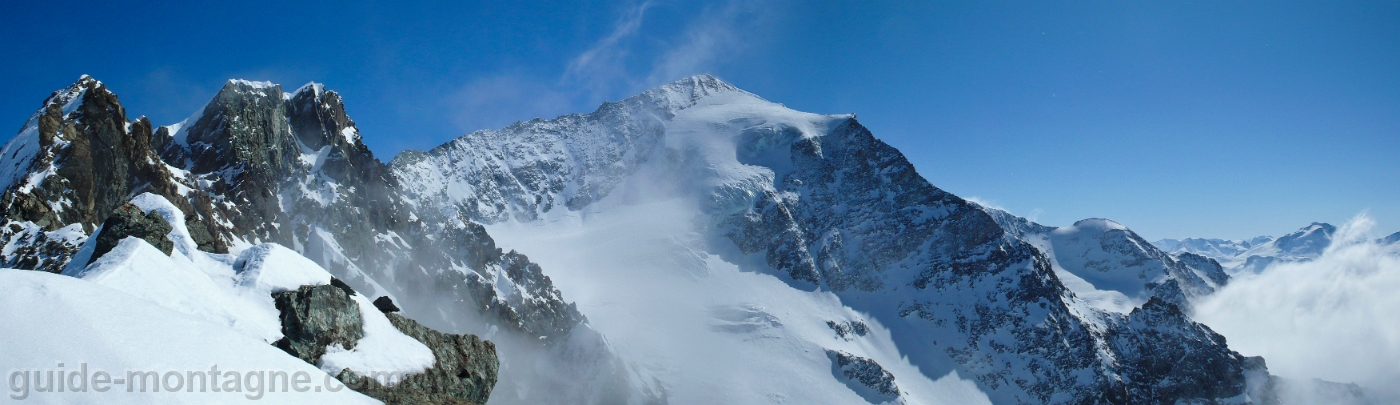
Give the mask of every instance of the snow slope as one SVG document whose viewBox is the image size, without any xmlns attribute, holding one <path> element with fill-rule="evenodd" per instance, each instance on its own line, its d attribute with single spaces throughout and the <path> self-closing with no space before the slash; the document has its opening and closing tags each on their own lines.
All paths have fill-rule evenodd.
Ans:
<svg viewBox="0 0 1400 405">
<path fill-rule="evenodd" d="M 225 326 L 241 334 L 271 344 L 282 337 L 279 314 L 271 294 L 280 291 L 292 290 L 304 285 L 330 284 L 331 275 L 313 262 L 280 245 L 263 243 L 244 250 L 240 255 L 214 254 L 196 250 L 182 222 L 171 221 L 175 229 L 167 236 L 178 246 L 169 257 L 144 241 L 133 237 L 125 238 L 111 251 L 85 267 L 70 265 L 66 275 L 79 278 L 157 303 L 169 309 Z M 433 364 L 434 358 L 427 346 L 399 332 L 382 312 L 378 311 L 362 293 L 351 297 L 360 304 L 366 333 L 353 350 L 334 350 L 322 359 L 321 367 L 331 374 L 347 368 L 362 375 L 380 372 L 420 373 Z M 162 197 L 147 193 L 134 198 L 132 202 L 146 211 L 156 210 L 169 219 L 180 211 Z"/>
<path fill-rule="evenodd" d="M 54 404 L 90 403 L 121 404 L 247 403 L 256 397 L 258 403 L 293 404 L 319 403 L 334 404 L 377 404 L 375 400 L 348 389 L 330 390 L 339 384 L 327 385 L 328 374 L 256 338 L 238 332 L 226 325 L 177 311 L 153 302 L 86 280 L 36 271 L 0 269 L 0 283 L 7 291 L 0 295 L 0 334 L 5 335 L 5 350 L 0 350 L 0 364 L 6 365 L 7 379 L 15 379 L 16 372 L 31 374 L 27 395 L 14 380 L 0 402 Z M 96 392 L 101 387 L 93 384 L 100 370 L 113 378 L 127 379 L 127 371 L 155 371 L 168 378 L 160 391 L 142 392 L 139 385 L 110 385 L 107 392 Z M 274 384 L 276 392 L 260 392 L 246 381 L 261 384 L 262 378 L 245 377 L 258 372 L 305 373 L 310 381 L 305 387 L 326 387 L 305 392 L 287 391 Z M 246 373 L 238 391 L 204 392 L 172 375 L 190 376 L 189 372 L 207 372 L 216 365 L 223 375 L 219 387 L 228 387 L 228 372 Z M 64 392 L 41 392 L 37 389 L 52 385 L 51 373 L 68 374 L 71 382 L 84 380 L 71 375 L 86 366 L 88 386 L 85 392 L 74 392 L 75 384 L 66 384 Z M 178 382 L 185 389 L 172 392 Z M 41 372 L 37 379 L 31 373 Z"/>
</svg>

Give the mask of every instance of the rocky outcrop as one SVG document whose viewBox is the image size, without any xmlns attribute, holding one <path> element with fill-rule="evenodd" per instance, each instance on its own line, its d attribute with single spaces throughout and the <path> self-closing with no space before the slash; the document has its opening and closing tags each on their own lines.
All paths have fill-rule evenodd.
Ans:
<svg viewBox="0 0 1400 405">
<path fill-rule="evenodd" d="M 826 352 L 833 365 L 833 370 L 839 380 L 843 380 L 860 395 L 872 403 L 879 403 L 893 400 L 901 394 L 895 382 L 895 377 L 876 362 L 870 359 L 835 350 L 827 350 Z"/>
<path fill-rule="evenodd" d="M 373 301 L 373 305 L 379 310 L 384 313 L 388 314 L 389 313 L 398 312 L 401 310 L 393 302 L 391 298 L 387 296 L 381 296 Z"/>
<path fill-rule="evenodd" d="M 364 336 L 362 315 L 357 304 L 350 298 L 354 291 L 334 285 L 307 285 L 294 290 L 273 293 L 274 302 L 280 313 L 283 337 L 273 344 L 288 353 L 314 365 L 325 354 L 328 346 L 337 345 L 344 349 L 353 349 L 358 341 Z"/>
<path fill-rule="evenodd" d="M 0 257 L 6 267 L 60 272 L 89 234 L 132 196 L 144 192 L 152 192 L 177 201 L 179 186 L 151 147 L 151 123 L 143 117 L 130 122 L 116 96 L 103 83 L 84 75 L 71 86 L 53 93 L 4 147 L 0 157 L 0 202 L 6 224 L 0 232 L 0 244 L 11 246 Z"/>
<path fill-rule="evenodd" d="M 385 313 L 395 328 L 427 346 L 434 353 L 434 365 L 421 373 L 393 377 L 383 382 L 344 369 L 335 376 L 351 388 L 389 404 L 484 404 L 496 382 L 499 366 L 494 344 L 472 335 L 446 334 L 425 327 L 413 320 L 393 313 Z M 272 293 L 279 313 L 284 337 L 273 344 L 288 353 L 312 364 L 317 364 L 330 345 L 352 350 L 364 335 L 363 316 L 359 306 L 352 298 L 357 292 L 334 277 L 331 284 L 302 286 L 297 289 Z"/>
<path fill-rule="evenodd" d="M 1109 343 L 1119 357 L 1118 362 L 1123 365 L 1111 388 L 1106 393 L 1113 403 L 1151 404 L 1206 403 L 1237 396 L 1246 392 L 1246 380 L 1252 361 L 1226 347 L 1225 338 L 1204 325 L 1193 322 L 1175 305 L 1155 297 L 1126 316 L 1126 321 L 1117 325 L 1107 334 Z"/>
<path fill-rule="evenodd" d="M 387 387 L 375 381 L 344 370 L 338 377 L 349 386 L 364 385 L 359 391 L 392 405 L 443 404 L 485 404 L 496 382 L 499 366 L 494 344 L 472 335 L 445 334 L 425 327 L 413 320 L 396 314 L 386 314 L 394 326 L 403 333 L 425 344 L 434 352 L 435 361 L 434 366 L 420 374 L 407 375 L 391 387 Z"/>
<path fill-rule="evenodd" d="M 101 230 L 98 234 L 94 250 L 89 263 L 96 260 L 116 247 L 121 240 L 129 236 L 142 239 L 167 255 L 171 254 L 174 244 L 167 236 L 174 228 L 158 213 L 154 211 L 145 214 L 138 206 L 127 203 L 114 211 L 102 224 Z"/>
<path fill-rule="evenodd" d="M 866 324 L 860 321 L 844 321 L 842 322 L 828 321 L 826 323 L 836 334 L 841 339 L 849 341 L 859 337 L 865 336 L 869 330 Z"/>
</svg>

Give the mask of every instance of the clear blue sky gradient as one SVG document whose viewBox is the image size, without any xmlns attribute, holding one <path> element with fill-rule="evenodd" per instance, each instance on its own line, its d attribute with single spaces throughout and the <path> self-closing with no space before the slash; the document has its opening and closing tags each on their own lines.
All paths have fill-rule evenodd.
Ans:
<svg viewBox="0 0 1400 405">
<path fill-rule="evenodd" d="M 89 73 L 116 91 L 132 116 L 147 115 L 160 125 L 177 122 L 201 107 L 229 77 L 271 81 L 290 89 L 315 80 L 342 94 L 367 143 L 385 161 L 403 149 L 426 149 L 475 129 L 500 127 L 519 120 L 585 111 L 679 77 L 706 72 L 791 108 L 818 113 L 856 113 L 877 136 L 903 151 L 925 177 L 941 188 L 1058 226 L 1089 217 L 1115 218 L 1149 239 L 1190 236 L 1235 238 L 1282 234 L 1315 221 L 1340 223 L 1366 210 L 1384 233 L 1400 230 L 1400 2 L 1234 2 L 1228 1 L 986 2 L 894 2 L 884 5 L 812 1 L 737 3 L 631 2 L 495 2 L 405 5 L 400 2 L 364 2 L 123 5 L 81 2 L 14 2 L 0 18 L 0 126 L 16 130 L 48 94 Z"/>
</svg>

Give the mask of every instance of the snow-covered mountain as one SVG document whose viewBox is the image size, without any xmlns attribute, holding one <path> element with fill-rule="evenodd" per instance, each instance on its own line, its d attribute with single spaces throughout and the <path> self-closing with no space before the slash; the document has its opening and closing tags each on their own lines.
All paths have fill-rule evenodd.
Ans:
<svg viewBox="0 0 1400 405">
<path fill-rule="evenodd" d="M 1155 298 L 1122 313 L 1098 309 L 1066 288 L 1045 254 L 1013 235 L 979 207 L 927 183 L 898 151 L 878 140 L 851 115 L 817 115 L 790 110 L 706 75 L 681 80 L 602 107 L 592 113 L 518 123 L 503 129 L 474 132 L 426 152 L 405 152 L 390 162 L 412 205 L 482 221 L 503 243 L 540 258 L 564 291 L 577 291 L 580 308 L 629 359 L 661 355 L 671 346 L 627 321 L 655 322 L 658 336 L 695 332 L 677 324 L 698 306 L 714 309 L 713 344 L 685 346 L 696 355 L 649 360 L 642 365 L 678 403 L 751 402 L 813 394 L 848 395 L 810 383 L 852 378 L 825 353 L 834 351 L 870 360 L 890 373 L 896 386 L 955 374 L 971 378 L 993 403 L 1166 402 L 1251 402 L 1249 375 L 1265 375 L 1261 363 L 1229 351 L 1221 337 L 1191 320 L 1175 305 Z M 756 355 L 798 377 L 785 382 L 726 368 L 751 363 Z M 726 372 L 764 383 L 725 385 L 722 392 L 689 382 L 725 379 Z M 824 337 L 811 330 L 858 321 L 879 332 L 855 337 L 834 326 Z M 1206 278 L 1180 264 L 1159 271 L 1209 287 Z M 894 397 L 901 402 L 935 402 L 937 393 L 910 390 Z M 883 378 L 855 378 L 874 392 L 885 392 Z M 802 396 L 803 402 L 850 402 L 858 398 L 834 400 Z M 689 368 L 700 358 L 715 366 Z M 1161 253 L 1139 238 L 1132 238 L 1139 246 Z M 653 295 L 635 290 L 667 286 Z"/>
<path fill-rule="evenodd" d="M 1173 254 L 1188 252 L 1218 260 L 1225 260 L 1236 256 L 1256 246 L 1272 241 L 1274 237 L 1260 236 L 1247 240 L 1229 240 L 1204 238 L 1162 239 L 1152 243 L 1160 249 Z"/>
<path fill-rule="evenodd" d="M 1336 227 L 1326 223 L 1315 222 L 1296 231 L 1280 237 L 1261 236 L 1245 241 L 1188 238 L 1183 240 L 1165 239 L 1157 241 L 1154 245 L 1161 249 L 1174 254 L 1188 252 L 1214 259 L 1231 272 L 1249 272 L 1256 273 L 1275 263 L 1308 261 L 1319 257 L 1332 241 L 1332 236 L 1336 231 Z"/>
<path fill-rule="evenodd" d="M 117 97 L 102 83 L 84 75 L 77 83 L 50 96 L 0 154 L 6 227 L 0 228 L 1 260 L 6 267 L 56 272 L 93 265 L 81 250 L 126 203 L 148 192 L 179 208 L 169 224 L 188 233 L 197 250 L 206 253 L 236 255 L 261 244 L 274 243 L 290 248 L 371 297 L 390 296 L 410 316 L 440 330 L 492 337 L 502 357 L 515 359 L 519 366 L 500 370 L 513 390 L 537 392 L 589 392 L 632 384 L 608 349 L 538 267 L 522 255 L 498 249 L 482 227 L 464 218 L 437 216 L 432 210 L 417 214 L 404 204 L 390 171 L 362 143 L 337 94 L 312 83 L 289 93 L 271 83 L 230 80 L 207 106 L 180 123 L 155 128 L 145 117 L 129 120 Z M 534 371 L 533 363 L 555 370 L 553 359 L 567 359 L 593 378 L 578 379 Z"/>
<path fill-rule="evenodd" d="M 208 105 L 180 123 L 164 126 L 129 119 L 114 93 L 89 76 L 51 96 L 0 154 L 6 227 L 0 228 L 3 266 L 76 276 L 83 285 L 5 274 L 33 292 L 51 284 L 80 293 L 101 286 L 201 320 L 212 328 L 276 347 L 342 380 L 358 378 L 356 369 L 389 368 L 413 373 L 434 394 L 479 401 L 487 373 L 496 379 L 488 403 L 1265 403 L 1271 385 L 1263 360 L 1234 353 L 1221 336 L 1189 318 L 1188 300 L 1229 281 L 1218 264 L 1202 255 L 1164 253 L 1112 220 L 1090 220 L 1054 229 L 971 203 L 929 184 L 898 151 L 877 139 L 852 116 L 795 112 L 705 74 L 673 82 L 593 111 L 468 134 L 426 152 L 406 151 L 385 165 L 364 145 L 338 94 L 313 83 L 288 92 L 273 83 L 230 80 Z M 475 334 L 492 342 L 499 370 L 473 359 L 485 349 L 466 335 L 443 339 L 407 318 L 450 333 Z M 290 319 L 357 319 L 360 326 L 311 333 Z M 384 296 L 407 316 L 367 311 L 368 298 Z M 1278 246 L 1300 252 L 1317 243 L 1305 234 Z M 435 366 L 423 369 L 423 351 L 403 336 L 431 345 Z M 393 402 L 394 394 L 372 388 L 362 392 Z"/>
<path fill-rule="evenodd" d="M 1126 313 L 1155 297 L 1188 310 L 1192 300 L 1209 294 L 1229 282 L 1229 277 L 1218 262 L 1211 258 L 1188 252 L 1169 254 L 1148 243 L 1129 228 L 1111 220 L 1098 218 L 1081 220 L 1068 227 L 1053 227 L 1042 225 L 994 208 L 982 207 L 1009 233 L 1029 243 L 1046 256 L 1059 276 L 1069 288 L 1086 301 L 1103 310 Z"/>
</svg>

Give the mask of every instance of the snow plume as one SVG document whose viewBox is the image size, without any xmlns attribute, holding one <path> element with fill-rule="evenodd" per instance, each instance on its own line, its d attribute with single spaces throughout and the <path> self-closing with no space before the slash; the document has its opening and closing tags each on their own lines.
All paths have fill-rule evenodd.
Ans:
<svg viewBox="0 0 1400 405">
<path fill-rule="evenodd" d="M 770 18 L 766 6 L 736 1 L 730 1 L 707 6 L 686 23 L 682 31 L 669 38 L 652 36 L 639 32 L 649 9 L 653 7 L 652 2 L 644 2 L 626 11 L 609 34 L 569 62 L 561 83 L 580 86 L 594 98 L 636 93 L 683 77 L 709 72 L 723 62 L 725 56 L 732 56 L 754 41 L 752 37 L 741 38 L 741 33 L 753 32 L 760 27 L 759 22 Z M 629 59 L 655 52 L 655 56 L 645 65 L 649 70 L 643 73 L 628 69 Z M 651 41 L 660 42 L 660 49 L 645 49 Z"/>
<path fill-rule="evenodd" d="M 1370 233 L 1375 222 L 1363 213 L 1340 228 L 1334 236 L 1334 243 L 1316 260 L 1298 263 L 1284 263 L 1269 267 L 1257 275 L 1241 275 L 1219 292 L 1196 304 L 1196 318 L 1228 338 L 1230 347 L 1246 355 L 1265 356 L 1271 373 L 1298 381 L 1322 380 L 1360 384 L 1369 396 L 1382 402 L 1400 400 L 1400 362 L 1400 321 L 1395 316 L 1400 308 L 1400 246 L 1378 244 Z M 1294 392 L 1294 403 L 1327 403 L 1331 399 L 1318 400 L 1326 392 L 1291 389 L 1283 393 Z"/>
<path fill-rule="evenodd" d="M 780 15 L 773 5 L 728 1 L 707 6 L 692 15 L 685 15 L 682 25 L 649 27 L 656 13 L 677 11 L 675 5 L 644 2 L 623 10 L 609 32 L 563 63 L 562 74 L 552 77 L 522 73 L 517 69 L 483 75 L 466 82 L 446 96 L 443 104 L 450 106 L 448 113 L 458 129 L 466 132 L 509 125 L 512 119 L 527 117 L 549 118 L 571 112 L 588 110 L 607 100 L 616 100 L 677 79 L 701 73 L 713 73 L 727 62 L 741 57 L 742 52 L 762 44 L 762 31 Z"/>
<path fill-rule="evenodd" d="M 742 50 L 750 42 L 741 40 L 740 32 L 753 32 L 755 20 L 764 19 L 762 10 L 756 10 L 753 3 L 729 2 L 709 7 L 689 26 L 678 44 L 664 52 L 652 65 L 652 70 L 645 80 L 645 85 L 651 86 L 667 82 L 682 77 L 708 72 L 724 61 L 723 57 Z"/>
<path fill-rule="evenodd" d="M 629 48 L 623 40 L 634 35 L 641 26 L 647 9 L 651 7 L 651 2 L 643 2 L 625 13 L 608 36 L 604 37 L 587 50 L 572 59 L 568 64 L 563 80 L 580 82 L 591 91 L 600 91 L 599 87 L 606 87 L 607 83 L 626 78 L 623 60 L 628 53 Z"/>
<path fill-rule="evenodd" d="M 620 378 L 632 379 L 651 392 L 663 392 L 665 402 L 683 404 L 864 403 L 863 398 L 835 378 L 825 350 L 831 348 L 871 358 L 894 375 L 906 404 L 943 403 L 971 404 L 989 403 L 973 382 L 954 373 L 926 375 L 894 346 L 889 331 L 875 319 L 845 307 L 833 293 L 796 290 L 773 276 L 745 271 L 709 252 L 715 247 L 692 228 L 699 209 L 682 199 L 646 196 L 651 190 L 621 190 L 627 197 L 603 201 L 604 207 L 628 198 L 637 201 L 580 213 L 558 214 L 541 222 L 496 224 L 489 228 L 499 243 L 531 252 L 531 258 L 551 270 L 551 277 L 590 319 L 590 325 L 607 338 L 597 343 L 614 349 L 624 359 L 613 368 Z M 827 321 L 862 322 L 870 331 L 858 339 L 840 340 Z M 503 366 L 501 381 L 491 400 L 506 404 L 518 392 L 507 378 L 511 370 Z M 519 391 L 523 404 L 535 394 Z M 522 363 L 501 359 L 511 369 Z"/>
</svg>

